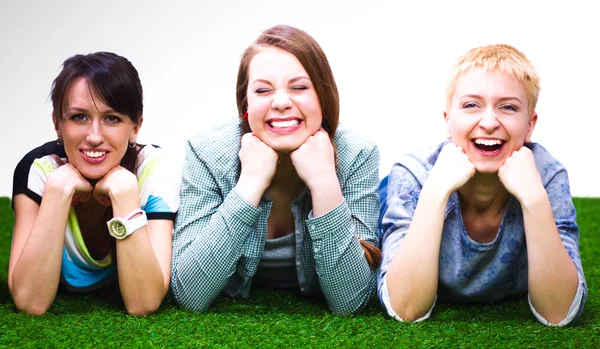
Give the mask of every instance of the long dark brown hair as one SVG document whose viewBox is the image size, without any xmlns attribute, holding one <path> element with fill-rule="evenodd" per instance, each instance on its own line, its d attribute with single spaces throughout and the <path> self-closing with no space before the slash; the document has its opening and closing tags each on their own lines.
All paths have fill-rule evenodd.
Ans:
<svg viewBox="0 0 600 349">
<path fill-rule="evenodd" d="M 262 32 L 256 40 L 243 52 L 239 66 L 236 88 L 237 107 L 241 126 L 243 133 L 251 132 L 248 122 L 243 116 L 247 111 L 248 106 L 247 95 L 249 80 L 249 66 L 254 56 L 264 47 L 275 47 L 288 52 L 295 56 L 306 71 L 315 89 L 322 110 L 322 127 L 328 133 L 336 155 L 334 138 L 339 122 L 339 95 L 336 83 L 330 65 L 324 52 L 314 38 L 301 29 L 286 25 L 276 25 Z M 381 250 L 365 241 L 359 240 L 370 266 L 374 268 L 379 265 L 381 258 Z"/>
</svg>

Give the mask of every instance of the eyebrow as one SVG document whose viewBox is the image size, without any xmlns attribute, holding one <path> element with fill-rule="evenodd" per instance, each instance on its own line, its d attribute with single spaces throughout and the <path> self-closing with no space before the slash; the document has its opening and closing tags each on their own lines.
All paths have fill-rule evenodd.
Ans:
<svg viewBox="0 0 600 349">
<path fill-rule="evenodd" d="M 310 81 L 311 81 L 309 77 L 307 76 L 297 76 L 299 77 L 295 77 L 289 80 L 290 83 L 294 83 L 300 80 L 306 79 Z M 264 84 L 272 85 L 272 83 L 268 80 L 259 78 L 253 81 L 252 84 L 257 83 L 266 83 Z"/>
<path fill-rule="evenodd" d="M 88 110 L 84 108 L 76 107 L 71 107 L 67 109 L 66 108 L 66 112 L 77 112 L 84 113 L 88 112 Z M 120 114 L 110 108 L 101 113 L 104 114 Z"/>
<path fill-rule="evenodd" d="M 480 99 L 484 99 L 483 96 L 475 94 L 467 94 L 460 96 L 459 99 L 469 98 Z M 513 96 L 510 96 L 506 97 L 502 97 L 498 100 L 503 101 L 516 101 L 520 103 L 522 103 L 522 101 L 518 98 Z"/>
</svg>

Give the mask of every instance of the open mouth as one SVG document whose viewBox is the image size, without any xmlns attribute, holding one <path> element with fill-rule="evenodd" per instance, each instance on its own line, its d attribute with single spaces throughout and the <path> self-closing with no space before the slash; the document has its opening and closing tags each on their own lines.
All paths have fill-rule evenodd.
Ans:
<svg viewBox="0 0 600 349">
<path fill-rule="evenodd" d="M 504 141 L 497 139 L 475 139 L 473 142 L 476 148 L 484 152 L 499 152 L 505 143 Z"/>
</svg>

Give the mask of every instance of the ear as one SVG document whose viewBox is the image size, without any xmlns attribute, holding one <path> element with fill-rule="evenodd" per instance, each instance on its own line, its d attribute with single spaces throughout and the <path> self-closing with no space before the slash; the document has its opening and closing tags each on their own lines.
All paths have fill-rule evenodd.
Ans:
<svg viewBox="0 0 600 349">
<path fill-rule="evenodd" d="M 531 142 L 531 139 L 533 131 L 537 122 L 537 118 L 538 116 L 536 112 L 534 111 L 530 117 L 529 121 L 527 125 L 528 128 L 527 133 L 525 137 L 525 142 L 527 143 Z"/>
<path fill-rule="evenodd" d="M 444 120 L 446 124 L 446 137 L 449 141 L 450 140 L 452 139 L 451 124 L 450 119 L 446 111 L 443 112 L 444 118 Z"/>
<path fill-rule="evenodd" d="M 138 119 L 138 123 L 135 125 L 134 126 L 132 134 L 130 138 L 129 143 L 133 143 L 137 138 L 138 134 L 143 123 L 143 116 L 140 116 Z"/>
<path fill-rule="evenodd" d="M 62 135 L 60 128 L 60 124 L 57 116 L 56 118 L 54 114 L 51 114 L 56 134 L 58 139 L 61 139 Z"/>
</svg>

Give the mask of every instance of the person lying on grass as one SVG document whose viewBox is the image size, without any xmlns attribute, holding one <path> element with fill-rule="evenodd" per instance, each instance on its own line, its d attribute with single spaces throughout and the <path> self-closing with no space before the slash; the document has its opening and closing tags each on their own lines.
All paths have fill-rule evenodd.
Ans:
<svg viewBox="0 0 600 349">
<path fill-rule="evenodd" d="M 266 29 L 242 55 L 237 82 L 237 101 L 239 118 L 188 141 L 181 187 L 181 204 L 175 226 L 172 278 L 172 288 L 176 300 L 186 308 L 204 311 L 221 292 L 233 297 L 248 296 L 251 286 L 299 289 L 303 295 L 322 293 L 334 313 L 352 313 L 363 307 L 376 289 L 376 270 L 380 254 L 376 233 L 379 200 L 377 195 L 379 154 L 375 145 L 359 138 L 349 130 L 338 128 L 339 109 L 338 92 L 327 58 L 315 40 L 302 30 L 284 25 Z"/>
<path fill-rule="evenodd" d="M 105 51 L 85 55 L 76 55 L 66 60 L 52 87 L 51 97 L 53 109 L 52 117 L 58 138 L 31 151 L 18 164 L 14 172 L 13 203 L 15 221 L 8 273 L 8 285 L 17 309 L 30 314 L 43 315 L 53 303 L 60 281 L 71 291 L 90 291 L 117 281 L 126 309 L 129 313 L 141 315 L 152 313 L 157 310 L 169 288 L 173 223 L 178 203 L 179 173 L 171 174 L 161 150 L 155 146 L 135 144 L 143 119 L 142 86 L 136 69 L 126 58 Z"/>
<path fill-rule="evenodd" d="M 437 298 L 455 302 L 483 302 L 499 300 L 507 296 L 528 293 L 531 311 L 539 321 L 545 324 L 562 326 L 570 323 L 582 313 L 587 291 L 578 248 L 579 231 L 570 192 L 566 169 L 539 144 L 530 142 L 537 119 L 535 108 L 540 88 L 538 75 L 525 55 L 509 45 L 493 45 L 473 49 L 460 58 L 454 68 L 447 90 L 447 104 L 444 116 L 450 139 L 429 149 L 402 156 L 381 184 L 381 226 L 383 259 L 378 281 L 379 296 L 389 315 L 400 321 L 420 321 L 429 318 Z"/>
</svg>

